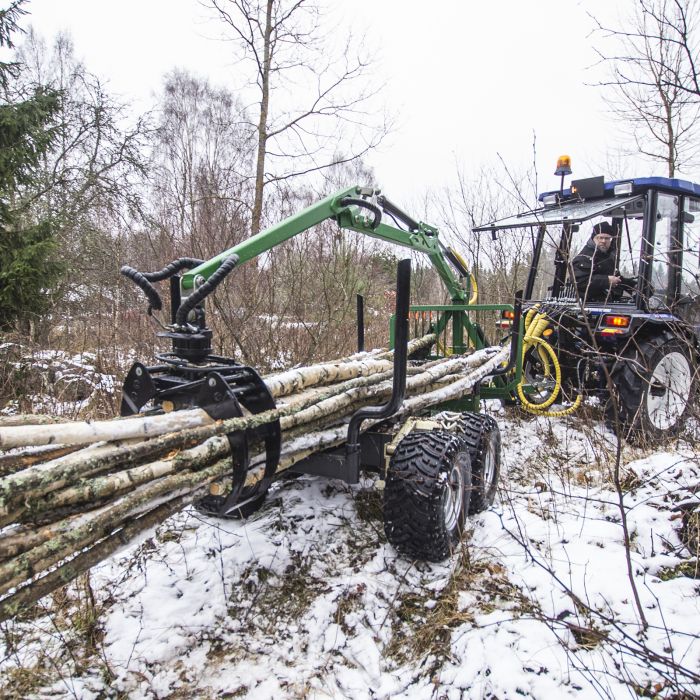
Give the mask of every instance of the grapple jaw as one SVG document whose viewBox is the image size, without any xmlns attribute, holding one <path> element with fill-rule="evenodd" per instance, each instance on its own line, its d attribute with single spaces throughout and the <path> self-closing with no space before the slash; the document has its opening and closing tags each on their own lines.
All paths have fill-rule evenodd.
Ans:
<svg viewBox="0 0 700 700">
<path fill-rule="evenodd" d="M 130 416 L 145 410 L 151 414 L 190 408 L 202 408 L 215 420 L 224 420 L 274 409 L 276 404 L 265 383 L 254 369 L 238 364 L 231 359 L 208 355 L 203 362 L 195 364 L 183 359 L 174 353 L 159 354 L 160 364 L 148 367 L 138 362 L 131 367 L 123 386 L 121 416 Z M 277 468 L 281 446 L 281 431 L 279 420 L 227 434 L 231 449 L 232 487 L 226 496 L 207 496 L 197 503 L 198 508 L 205 513 L 222 517 L 239 517 L 253 511 L 262 503 Z M 265 465 L 262 479 L 253 485 L 246 487 L 245 482 L 250 469 L 250 455 L 253 448 L 265 450 Z"/>
</svg>

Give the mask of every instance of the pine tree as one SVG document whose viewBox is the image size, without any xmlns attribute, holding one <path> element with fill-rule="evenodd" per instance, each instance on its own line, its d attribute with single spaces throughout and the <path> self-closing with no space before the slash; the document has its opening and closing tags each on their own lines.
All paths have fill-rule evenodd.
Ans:
<svg viewBox="0 0 700 700">
<path fill-rule="evenodd" d="M 63 272 L 55 256 L 54 225 L 50 218 L 38 219 L 30 214 L 26 194 L 28 185 L 32 183 L 36 167 L 52 144 L 53 137 L 52 120 L 59 107 L 60 95 L 55 91 L 37 86 L 30 98 L 24 100 L 0 99 L 0 329 L 8 329 L 18 320 L 25 320 L 42 312 L 50 302 L 50 290 Z M 26 0 L 16 0 L 6 9 L 0 11 L 0 48 L 13 49 L 12 35 L 19 30 L 18 20 L 26 12 L 22 7 Z M 21 66 L 15 63 L 1 62 L 0 67 L 0 83 L 5 95 L 9 94 L 8 88 L 21 72 Z"/>
</svg>

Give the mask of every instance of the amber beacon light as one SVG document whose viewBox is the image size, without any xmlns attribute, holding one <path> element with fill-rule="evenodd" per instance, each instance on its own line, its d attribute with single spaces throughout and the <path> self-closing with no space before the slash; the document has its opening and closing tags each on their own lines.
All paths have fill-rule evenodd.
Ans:
<svg viewBox="0 0 700 700">
<path fill-rule="evenodd" d="M 571 157 L 567 155 L 563 155 L 558 158 L 557 163 L 556 170 L 554 174 L 557 176 L 561 176 L 563 177 L 572 173 L 571 164 Z"/>
</svg>

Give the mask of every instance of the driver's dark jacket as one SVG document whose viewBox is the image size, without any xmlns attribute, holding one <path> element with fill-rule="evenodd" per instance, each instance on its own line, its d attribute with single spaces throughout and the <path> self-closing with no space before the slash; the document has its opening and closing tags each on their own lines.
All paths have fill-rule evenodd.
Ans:
<svg viewBox="0 0 700 700">
<path fill-rule="evenodd" d="M 573 259 L 572 264 L 574 279 L 579 295 L 587 300 L 605 300 L 610 287 L 609 276 L 614 275 L 615 269 L 615 249 L 612 245 L 607 252 L 599 251 L 591 238 L 577 256 Z"/>
</svg>

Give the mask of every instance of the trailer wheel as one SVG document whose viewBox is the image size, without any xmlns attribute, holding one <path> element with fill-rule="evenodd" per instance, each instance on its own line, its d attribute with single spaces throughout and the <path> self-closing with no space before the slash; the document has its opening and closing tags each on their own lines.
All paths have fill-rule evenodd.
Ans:
<svg viewBox="0 0 700 700">
<path fill-rule="evenodd" d="M 696 377 L 689 349 L 681 340 L 668 333 L 663 333 L 657 337 L 645 339 L 616 366 L 611 377 L 614 387 L 614 397 L 607 403 L 606 414 L 609 423 L 614 430 L 616 420 L 615 403 L 617 406 L 617 417 L 626 437 L 632 440 L 653 439 L 675 434 L 680 430 L 688 413 L 695 392 Z"/>
<path fill-rule="evenodd" d="M 463 533 L 465 519 L 469 508 L 471 477 L 469 449 L 466 441 L 461 435 L 441 430 L 411 432 L 401 440 L 390 460 L 384 493 L 384 527 L 388 540 L 401 554 L 410 558 L 438 562 L 448 557 Z"/>
<path fill-rule="evenodd" d="M 466 412 L 462 414 L 460 424 L 469 449 L 471 466 L 471 477 L 472 489 L 468 514 L 475 514 L 484 511 L 493 504 L 497 490 L 500 471 L 501 449 L 501 439 L 500 430 L 496 421 L 490 416 L 482 414 Z"/>
</svg>

